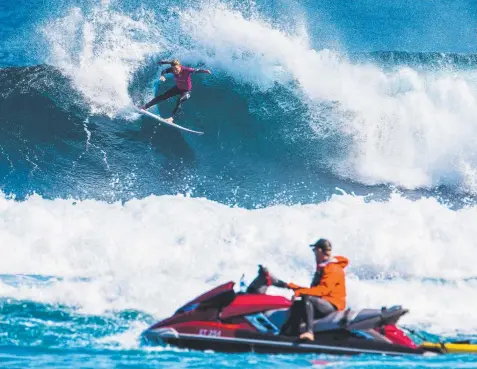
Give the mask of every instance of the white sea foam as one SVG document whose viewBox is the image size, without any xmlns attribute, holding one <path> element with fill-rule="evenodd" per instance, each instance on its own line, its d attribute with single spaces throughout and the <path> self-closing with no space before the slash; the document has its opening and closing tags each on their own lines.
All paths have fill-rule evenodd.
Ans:
<svg viewBox="0 0 477 369">
<path fill-rule="evenodd" d="M 367 202 L 365 198 L 338 194 L 326 202 L 314 205 L 278 206 L 254 210 L 232 208 L 204 199 L 185 198 L 180 196 L 163 196 L 112 204 L 90 200 L 77 202 L 74 206 L 72 200 L 46 200 L 34 195 L 22 203 L 0 197 L 0 274 L 9 276 L 34 275 L 48 278 L 19 278 L 15 284 L 8 278 L 0 278 L 0 296 L 75 306 L 86 313 L 100 314 L 108 310 L 138 309 L 162 318 L 171 313 L 179 306 L 207 289 L 229 280 L 238 280 L 244 271 L 249 281 L 254 277 L 259 263 L 263 263 L 282 279 L 307 285 L 314 269 L 313 255 L 307 245 L 319 237 L 328 237 L 334 242 L 335 252 L 351 259 L 348 274 L 348 304 L 353 307 L 379 307 L 383 305 L 402 304 L 412 310 L 405 321 L 438 332 L 477 331 L 477 317 L 472 310 L 477 301 L 477 282 L 472 279 L 475 275 L 476 207 L 456 211 L 448 209 L 433 199 L 409 200 L 396 195 L 387 202 Z"/>
<path fill-rule="evenodd" d="M 477 135 L 477 93 L 476 72 L 426 71 L 403 67 L 387 70 L 372 64 L 353 63 L 344 55 L 336 51 L 313 49 L 306 28 L 306 21 L 299 22 L 295 31 L 286 31 L 256 16 L 248 17 L 224 4 L 214 2 L 214 6 L 204 6 L 200 9 L 186 9 L 179 13 L 183 32 L 192 38 L 187 54 L 190 58 L 203 60 L 217 69 L 224 70 L 238 80 L 266 90 L 278 83 L 287 87 L 291 81 L 298 81 L 299 88 L 289 88 L 308 105 L 310 115 L 309 126 L 314 130 L 314 137 L 324 139 L 331 132 L 339 137 L 340 156 L 330 157 L 327 162 L 335 173 L 367 184 L 390 183 L 407 188 L 430 187 L 442 184 L 450 185 L 464 191 L 476 193 L 477 150 L 473 140 Z M 323 106 L 327 106 L 327 114 L 322 113 Z M 334 111 L 328 110 L 331 103 Z"/>
<path fill-rule="evenodd" d="M 113 117 L 132 104 L 128 89 L 133 74 L 144 62 L 147 57 L 160 50 L 161 34 L 151 17 L 150 13 L 138 11 L 133 17 L 114 10 L 113 6 L 108 2 L 103 1 L 87 12 L 78 8 L 73 8 L 62 18 L 50 20 L 42 29 L 43 33 L 49 44 L 49 62 L 60 69 L 71 78 L 75 86 L 87 100 L 93 113 L 106 114 Z"/>
</svg>

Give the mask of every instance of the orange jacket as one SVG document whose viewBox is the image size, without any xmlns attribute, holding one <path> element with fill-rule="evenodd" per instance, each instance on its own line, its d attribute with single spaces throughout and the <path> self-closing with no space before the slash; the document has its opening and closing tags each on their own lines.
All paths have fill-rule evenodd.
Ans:
<svg viewBox="0 0 477 369">
<path fill-rule="evenodd" d="M 348 264 L 348 258 L 341 256 L 331 257 L 327 262 L 317 265 L 317 268 L 323 268 L 323 272 L 319 285 L 308 288 L 302 288 L 296 289 L 292 286 L 299 287 L 291 283 L 289 287 L 295 289 L 295 296 L 308 295 L 321 297 L 335 306 L 339 310 L 344 310 L 346 306 L 346 290 L 344 269 Z"/>
</svg>

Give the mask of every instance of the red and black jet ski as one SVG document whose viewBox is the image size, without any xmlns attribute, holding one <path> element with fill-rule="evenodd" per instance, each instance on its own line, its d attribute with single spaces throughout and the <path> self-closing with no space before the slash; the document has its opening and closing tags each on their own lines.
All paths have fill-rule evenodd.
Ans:
<svg viewBox="0 0 477 369">
<path fill-rule="evenodd" d="M 265 289 L 256 286 L 257 278 L 249 287 L 246 293 L 235 293 L 234 282 L 225 283 L 197 297 L 180 308 L 170 317 L 153 325 L 142 334 L 147 343 L 175 345 L 182 348 L 228 352 L 296 353 L 357 354 L 387 354 L 392 355 L 423 354 L 429 351 L 418 346 L 401 330 L 394 325 L 408 310 L 395 306 L 388 308 L 338 311 L 314 322 L 315 341 L 300 341 L 297 337 L 283 334 L 282 329 L 288 318 L 291 301 L 285 297 L 269 295 L 262 293 Z"/>
</svg>

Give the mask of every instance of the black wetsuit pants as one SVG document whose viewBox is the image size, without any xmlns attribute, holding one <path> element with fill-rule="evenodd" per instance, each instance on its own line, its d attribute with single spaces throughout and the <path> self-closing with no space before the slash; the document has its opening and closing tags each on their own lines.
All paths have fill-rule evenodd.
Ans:
<svg viewBox="0 0 477 369">
<path fill-rule="evenodd" d="M 315 319 L 319 319 L 324 317 L 337 310 L 336 307 L 327 301 L 319 297 L 313 296 L 303 295 L 301 300 L 296 300 L 293 304 L 290 310 L 290 316 L 287 322 L 282 329 L 282 334 L 293 335 L 298 335 L 300 332 L 300 325 L 303 320 L 305 321 L 305 331 L 313 332 L 313 323 Z"/>
<path fill-rule="evenodd" d="M 174 86 L 163 94 L 155 97 L 145 105 L 145 109 L 147 109 L 152 106 L 157 104 L 162 101 L 166 100 L 172 97 L 179 95 L 179 100 L 178 98 L 177 103 L 172 113 L 172 117 L 173 116 L 180 110 L 183 100 L 184 101 L 190 98 L 190 91 L 186 90 L 181 90 L 175 86 Z"/>
</svg>

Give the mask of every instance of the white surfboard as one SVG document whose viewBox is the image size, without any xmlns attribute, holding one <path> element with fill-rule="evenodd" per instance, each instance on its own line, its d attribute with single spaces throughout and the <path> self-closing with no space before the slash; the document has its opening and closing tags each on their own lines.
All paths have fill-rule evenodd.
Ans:
<svg viewBox="0 0 477 369">
<path fill-rule="evenodd" d="M 204 132 L 197 131 L 178 125 L 178 124 L 166 121 L 165 119 L 150 112 L 146 110 L 142 109 L 140 109 L 136 107 L 136 110 L 141 113 L 150 117 L 162 123 L 166 124 L 175 128 L 200 135 L 204 134 L 202 133 Z"/>
</svg>

